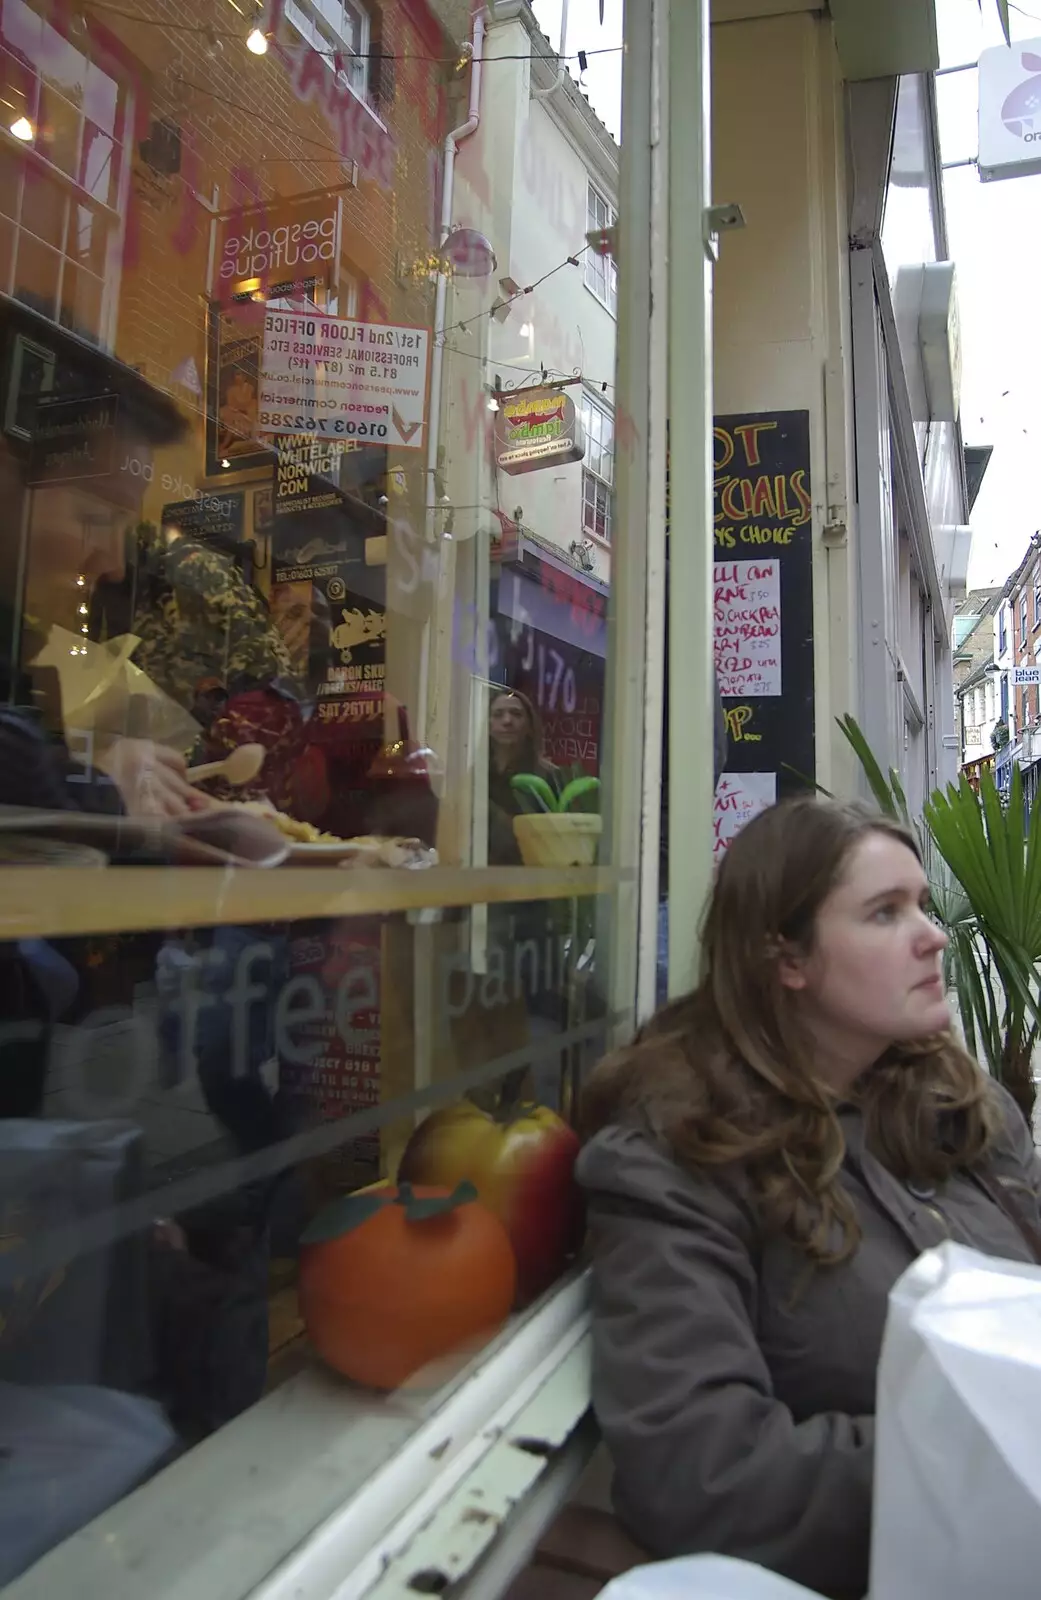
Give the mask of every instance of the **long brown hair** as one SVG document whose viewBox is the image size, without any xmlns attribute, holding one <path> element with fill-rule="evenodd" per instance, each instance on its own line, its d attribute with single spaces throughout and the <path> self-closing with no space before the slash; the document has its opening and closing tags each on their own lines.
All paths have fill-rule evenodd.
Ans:
<svg viewBox="0 0 1041 1600">
<path fill-rule="evenodd" d="M 783 947 L 812 948 L 818 913 L 859 842 L 872 831 L 889 834 L 919 856 L 916 838 L 893 821 L 859 807 L 802 797 L 767 809 L 740 831 L 722 860 L 704 921 L 701 978 L 694 992 L 659 1011 L 630 1046 L 601 1063 L 590 1077 L 581 1108 L 587 1135 L 612 1122 L 641 1118 L 687 1169 L 732 1169 L 742 1174 L 767 1229 L 786 1235 L 818 1265 L 836 1264 L 854 1252 L 859 1236 L 855 1211 L 838 1178 L 846 1151 L 835 1094 L 813 1074 L 809 1046 L 795 998 L 780 982 L 777 957 Z M 899 1179 L 935 1183 L 984 1156 L 997 1122 L 985 1076 L 950 1033 L 892 1046 L 856 1089 L 868 1146 Z"/>
</svg>

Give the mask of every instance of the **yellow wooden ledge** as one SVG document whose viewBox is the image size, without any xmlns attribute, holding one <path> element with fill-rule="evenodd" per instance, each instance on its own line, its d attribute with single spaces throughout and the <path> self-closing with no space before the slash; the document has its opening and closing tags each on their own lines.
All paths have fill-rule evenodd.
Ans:
<svg viewBox="0 0 1041 1600">
<path fill-rule="evenodd" d="M 519 867 L 402 869 L 297 867 L 269 869 L 160 867 L 9 867 L 0 872 L 0 940 L 54 937 L 394 913 L 431 908 L 556 899 L 607 894 L 629 875 L 609 868 L 548 869 Z"/>
</svg>

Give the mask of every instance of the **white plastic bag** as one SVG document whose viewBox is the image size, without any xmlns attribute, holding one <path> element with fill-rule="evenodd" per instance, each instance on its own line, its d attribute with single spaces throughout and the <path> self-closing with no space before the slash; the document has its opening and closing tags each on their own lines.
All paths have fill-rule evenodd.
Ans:
<svg viewBox="0 0 1041 1600">
<path fill-rule="evenodd" d="M 718 1555 L 701 1555 L 681 1558 L 639 1567 L 611 1581 L 601 1593 L 600 1600 L 814 1600 L 814 1593 L 756 1565 Z"/>
<path fill-rule="evenodd" d="M 1041 1267 L 998 1260 L 950 1242 L 920 1258 L 893 1287 L 879 1371 L 871 1574 L 871 1600 L 980 1600 L 980 1596 L 1000 1596 L 1002 1600 L 1035 1600 L 1041 1589 Z"/>
</svg>

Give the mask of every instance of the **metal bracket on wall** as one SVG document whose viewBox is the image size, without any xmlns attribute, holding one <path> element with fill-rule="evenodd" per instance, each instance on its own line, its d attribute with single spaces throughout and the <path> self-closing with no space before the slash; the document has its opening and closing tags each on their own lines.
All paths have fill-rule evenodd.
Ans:
<svg viewBox="0 0 1041 1600">
<path fill-rule="evenodd" d="M 722 232 L 743 229 L 746 225 L 746 220 L 740 205 L 735 203 L 726 203 L 707 207 L 703 214 L 703 231 L 704 247 L 708 258 L 714 262 L 719 260 L 719 237 Z"/>
</svg>

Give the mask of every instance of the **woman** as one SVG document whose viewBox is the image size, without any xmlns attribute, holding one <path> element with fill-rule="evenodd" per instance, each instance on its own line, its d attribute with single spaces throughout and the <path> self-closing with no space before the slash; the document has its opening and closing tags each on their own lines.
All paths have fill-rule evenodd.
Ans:
<svg viewBox="0 0 1041 1600">
<path fill-rule="evenodd" d="M 541 755 L 542 732 L 538 715 L 530 699 L 518 690 L 506 689 L 494 695 L 489 710 L 489 863 L 501 865 L 521 865 L 521 858 L 513 830 L 513 819 L 526 808 L 512 785 L 512 779 L 521 773 L 543 777 L 556 792 L 561 787 L 558 769 Z"/>
<path fill-rule="evenodd" d="M 837 804 L 802 798 L 763 812 L 738 835 L 721 865 L 705 924 L 702 980 L 695 992 L 658 1013 L 632 1046 L 595 1069 L 583 1109 L 591 1138 L 580 1158 L 579 1177 L 588 1194 L 594 1277 L 594 1405 L 616 1469 L 615 1506 L 631 1534 L 657 1557 L 713 1550 L 757 1562 L 826 1595 L 860 1596 L 867 1590 L 876 1374 L 890 1288 L 918 1254 L 950 1237 L 995 1256 L 1034 1261 L 1041 1172 L 1028 1129 L 1007 1095 L 984 1076 L 952 1036 L 941 966 L 945 935 L 929 918 L 927 884 L 913 837 L 888 820 Z"/>
</svg>

